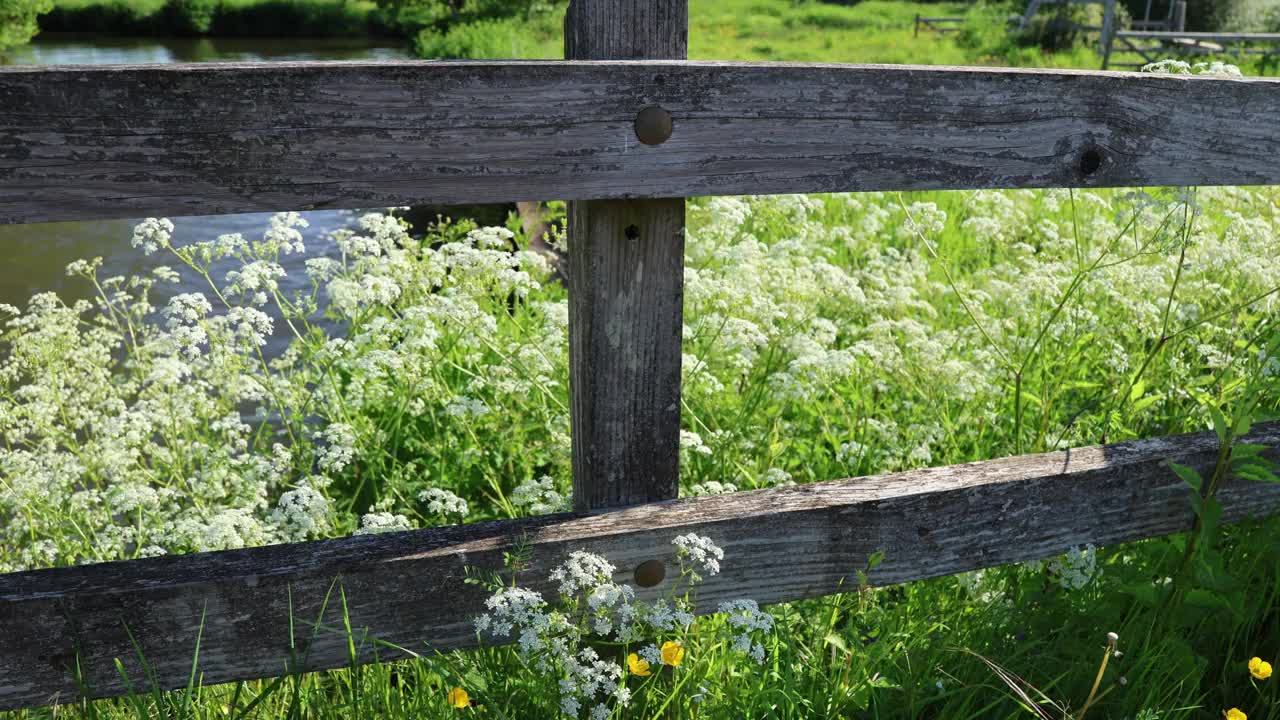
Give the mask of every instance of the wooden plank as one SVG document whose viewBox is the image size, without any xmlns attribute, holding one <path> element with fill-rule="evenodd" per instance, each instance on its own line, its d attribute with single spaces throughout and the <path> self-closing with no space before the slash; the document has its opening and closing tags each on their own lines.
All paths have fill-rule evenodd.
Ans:
<svg viewBox="0 0 1280 720">
<path fill-rule="evenodd" d="M 505 549 L 520 541 L 532 553 L 523 584 L 546 590 L 545 573 L 574 549 L 600 552 L 619 567 L 618 581 L 628 581 L 638 563 L 652 559 L 673 563 L 672 537 L 692 531 L 709 537 L 726 549 L 722 572 L 699 588 L 699 606 L 712 609 L 721 600 L 744 597 L 772 603 L 847 591 L 850 578 L 876 550 L 886 554 L 869 578 L 873 585 L 887 585 L 1055 555 L 1085 543 L 1110 544 L 1184 531 L 1192 521 L 1186 486 L 1166 467 L 1170 459 L 1208 471 L 1216 457 L 1214 435 L 1196 434 L 784 488 L 663 502 L 615 511 L 474 524 L 403 533 L 0 575 L 0 710 L 71 699 L 76 693 L 69 671 L 78 651 L 88 684 L 98 696 L 123 692 L 110 661 L 119 657 L 137 682 L 142 678 L 125 627 L 130 628 L 165 688 L 185 685 L 197 631 L 204 622 L 200 665 L 206 683 L 261 677 L 296 668 L 340 667 L 348 663 L 340 613 L 332 599 L 323 617 L 329 629 L 308 645 L 323 599 L 338 582 L 345 594 L 353 627 L 417 653 L 473 645 L 477 641 L 469 620 L 482 609 L 483 591 L 463 583 L 464 568 L 498 569 Z M 1221 490 L 1226 521 L 1280 512 L 1280 485 L 1231 480 Z M 1280 422 L 1260 426 L 1244 440 L 1274 446 L 1280 442 Z M 306 662 L 290 663 L 290 609 L 297 622 L 296 640 Z M 640 593 L 647 598 L 668 591 L 665 583 Z"/>
<path fill-rule="evenodd" d="M 678 492 L 685 201 L 681 198 L 649 200 L 593 200 L 568 203 L 570 286 L 570 381 L 574 494 L 574 508 L 583 510 L 630 505 L 675 498 Z M 572 0 L 565 18 L 565 57 L 572 60 L 625 59 L 685 59 L 687 52 L 688 0 Z M 633 141 L 644 148 L 662 146 L 670 126 L 644 129 L 636 119 Z M 648 111 L 669 122 L 664 110 L 655 102 Z"/>
<path fill-rule="evenodd" d="M 1029 187 L 1250 184 L 1280 183 L 1280 80 L 1260 78 L 1243 80 L 1052 70 L 634 61 L 406 62 L 0 68 L 0 221 L 19 222 L 294 209 L 527 200 L 686 196 L 755 193 Z M 656 104 L 674 116 L 674 134 L 661 145 L 642 145 L 634 134 L 637 112 Z"/>
<path fill-rule="evenodd" d="M 677 497 L 681 390 L 681 350 L 685 200 L 677 199 L 574 202 L 569 204 L 570 380 L 575 508 L 580 510 L 624 506 Z"/>
</svg>

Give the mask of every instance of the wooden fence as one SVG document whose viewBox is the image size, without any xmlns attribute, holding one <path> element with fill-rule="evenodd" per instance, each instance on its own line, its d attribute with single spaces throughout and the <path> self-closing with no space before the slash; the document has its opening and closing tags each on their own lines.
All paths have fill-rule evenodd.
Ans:
<svg viewBox="0 0 1280 720">
<path fill-rule="evenodd" d="M 344 588 L 351 625 L 363 636 L 422 653 L 475 643 L 468 619 L 481 610 L 482 591 L 462 582 L 464 567 L 498 568 L 504 548 L 528 544 L 534 584 L 572 548 L 604 552 L 627 580 L 642 561 L 672 562 L 671 537 L 688 531 L 708 535 L 727 550 L 723 571 L 699 593 L 703 605 L 742 595 L 773 603 L 833 593 L 878 550 L 886 553 L 869 582 L 884 585 L 1052 555 L 1084 543 L 1112 543 L 1184 531 L 1192 521 L 1186 489 L 1165 465 L 1170 460 L 1210 468 L 1217 441 L 1210 435 L 1182 436 L 710 498 L 677 500 L 684 196 L 775 192 L 1280 183 L 1280 82 L 1088 72 L 797 64 L 686 62 L 687 0 L 573 0 L 566 22 L 566 62 L 401 62 L 0 69 L 0 218 L 8 222 L 502 200 L 570 199 L 570 345 L 575 513 L 383 535 L 0 575 L 0 710 L 124 693 L 115 658 L 141 688 L 147 687 L 130 634 L 163 688 L 185 686 L 200 632 L 199 668 L 206 684 L 347 665 L 346 637 L 314 627 L 342 627 L 337 602 L 323 603 L 336 582 Z M 1280 511 L 1280 487 L 1234 480 L 1222 492 L 1226 520 Z M 1280 442 L 1280 425 L 1264 425 L 1246 440 L 1270 445 Z M 404 656 L 372 640 L 362 644 L 364 659 Z"/>
<path fill-rule="evenodd" d="M 943 34 L 954 32 L 958 32 L 962 29 L 961 25 L 965 22 L 965 17 L 947 16 L 928 17 L 917 14 L 915 18 L 913 36 L 918 37 L 922 27 L 927 31 Z"/>
<path fill-rule="evenodd" d="M 1243 55 L 1260 55 L 1266 58 L 1280 54 L 1280 33 L 1186 32 L 1186 0 L 1176 0 L 1170 5 L 1168 17 L 1164 20 L 1150 20 L 1150 1 L 1147 8 L 1148 19 L 1131 21 L 1131 30 L 1120 29 L 1116 24 L 1116 0 L 1103 0 L 1103 24 L 1100 30 L 1099 51 L 1102 56 L 1102 69 L 1113 67 L 1141 67 L 1173 56 L 1216 55 L 1228 54 L 1238 58 Z M 1137 54 L 1142 62 L 1114 62 L 1110 58 L 1114 52 Z"/>
</svg>

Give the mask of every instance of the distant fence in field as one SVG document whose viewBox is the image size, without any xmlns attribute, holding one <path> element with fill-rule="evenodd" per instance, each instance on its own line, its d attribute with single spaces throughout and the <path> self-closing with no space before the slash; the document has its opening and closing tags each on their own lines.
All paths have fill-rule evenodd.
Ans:
<svg viewBox="0 0 1280 720">
<path fill-rule="evenodd" d="M 15 222 L 474 201 L 570 199 L 570 344 L 575 513 L 390 534 L 0 575 L 0 709 L 124 694 L 116 658 L 141 691 L 150 683 L 137 658 L 141 652 L 158 687 L 185 687 L 200 633 L 199 669 L 206 684 L 348 665 L 347 637 L 315 629 L 342 627 L 342 608 L 328 594 L 340 583 L 350 624 L 364 638 L 363 660 L 466 646 L 477 641 L 468 619 L 482 610 L 484 589 L 463 583 L 465 567 L 499 568 L 504 550 L 527 546 L 534 587 L 573 548 L 603 553 L 619 566 L 622 581 L 643 561 L 673 562 L 670 539 L 687 531 L 708 535 L 728 551 L 722 572 L 699 590 L 702 603 L 742 595 L 773 603 L 839 592 L 874 552 L 885 553 L 867 579 L 879 586 L 1054 555 L 1083 543 L 1113 543 L 1185 531 L 1193 520 L 1186 488 L 1165 465 L 1170 459 L 1206 470 L 1213 465 L 1217 440 L 1210 434 L 1171 437 L 794 487 L 677 501 L 685 199 L 695 195 L 886 190 L 1280 183 L 1280 82 L 1094 72 L 778 63 L 686 62 L 687 0 L 573 0 L 566 22 L 566 62 L 356 62 L 0 69 L 0 221 Z M 1222 490 L 1225 520 L 1280 512 L 1280 487 L 1236 480 Z M 1280 444 L 1280 424 L 1257 426 L 1247 442 Z"/>
<path fill-rule="evenodd" d="M 1280 55 L 1280 33 L 1186 32 L 1186 0 L 1176 0 L 1170 4 L 1168 17 L 1162 20 L 1133 20 L 1129 30 L 1120 29 L 1116 23 L 1116 0 L 1102 0 L 1104 7 L 1104 19 L 1100 34 L 1100 50 L 1103 70 L 1111 66 L 1124 67 L 1140 67 L 1174 56 L 1232 55 L 1236 57 L 1251 55 L 1272 56 Z M 1112 62 L 1111 57 L 1114 51 L 1133 53 L 1142 58 L 1141 62 Z"/>
<path fill-rule="evenodd" d="M 953 32 L 957 32 L 962 29 L 961 26 L 965 21 L 965 17 L 928 17 L 917 14 L 915 17 L 914 30 L 914 36 L 918 37 L 922 26 L 926 31 L 930 31 L 943 34 Z"/>
</svg>

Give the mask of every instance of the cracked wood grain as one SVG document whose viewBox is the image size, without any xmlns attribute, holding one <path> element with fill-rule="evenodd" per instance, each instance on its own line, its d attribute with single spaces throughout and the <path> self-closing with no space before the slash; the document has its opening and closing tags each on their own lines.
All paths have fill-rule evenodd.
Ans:
<svg viewBox="0 0 1280 720">
<path fill-rule="evenodd" d="M 499 569 L 503 550 L 527 541 L 532 560 L 521 582 L 546 591 L 546 572 L 576 548 L 601 553 L 619 567 L 618 581 L 628 581 L 636 565 L 651 558 L 673 563 L 672 537 L 692 531 L 709 537 L 726 549 L 722 572 L 699 587 L 698 600 L 704 610 L 726 599 L 748 597 L 770 604 L 844 591 L 873 552 L 884 551 L 884 561 L 869 574 L 871 584 L 886 585 L 1052 556 L 1074 546 L 1132 541 L 1187 530 L 1193 519 L 1186 488 L 1166 465 L 1172 459 L 1208 472 L 1215 460 L 1217 439 L 1210 433 L 1145 440 L 839 481 L 650 504 L 607 512 L 557 515 L 390 534 L 0 575 L 0 709 L 46 704 L 76 697 L 69 668 L 78 654 L 93 693 L 106 697 L 124 692 L 111 660 L 119 657 L 137 684 L 145 685 L 125 628 L 131 630 L 165 688 L 185 686 L 202 612 L 204 624 L 200 665 L 206 683 L 272 676 L 290 669 L 338 668 L 348 664 L 341 615 L 332 598 L 322 618 L 326 630 L 311 638 L 326 595 L 339 584 L 346 595 L 353 629 L 418 653 L 475 645 L 470 619 L 482 609 L 484 590 L 463 583 L 465 567 Z M 1230 479 L 1220 492 L 1226 522 L 1280 512 L 1280 486 Z M 1242 441 L 1274 446 L 1280 442 L 1280 423 L 1260 425 Z M 295 640 L 306 662 L 290 663 L 290 611 L 296 622 Z M 366 642 L 364 658 L 400 656 Z M 663 593 L 675 572 L 641 596 Z"/>
<path fill-rule="evenodd" d="M 0 222 L 22 222 L 297 209 L 568 199 L 648 198 L 788 192 L 1280 183 L 1280 81 L 1075 71 L 652 60 L 646 61 L 386 62 L 0 68 Z M 675 133 L 660 146 L 639 144 L 632 127 L 637 111 L 656 103 L 673 113 Z"/>
</svg>

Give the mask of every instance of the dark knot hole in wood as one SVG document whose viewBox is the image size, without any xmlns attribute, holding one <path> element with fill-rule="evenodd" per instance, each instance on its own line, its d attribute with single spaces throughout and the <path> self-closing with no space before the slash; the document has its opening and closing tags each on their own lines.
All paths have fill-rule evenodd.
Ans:
<svg viewBox="0 0 1280 720">
<path fill-rule="evenodd" d="M 638 139 L 643 143 L 649 145 L 657 145 L 663 143 L 671 137 L 673 129 L 673 122 L 671 114 L 666 110 L 657 106 L 650 106 L 643 109 L 637 114 L 635 122 L 635 132 Z"/>
<path fill-rule="evenodd" d="M 1078 162 L 1078 168 L 1082 176 L 1088 176 L 1093 174 L 1101 168 L 1105 158 L 1101 149 L 1095 146 L 1088 146 L 1081 152 Z"/>
<path fill-rule="evenodd" d="M 634 572 L 634 578 L 637 585 L 645 588 L 655 586 L 662 582 L 665 577 L 665 566 L 663 562 L 659 560 L 654 559 L 642 562 L 636 568 Z"/>
<path fill-rule="evenodd" d="M 633 241 L 638 239 L 640 235 L 639 229 L 635 224 L 630 224 L 624 230 L 624 234 L 627 239 Z"/>
</svg>

